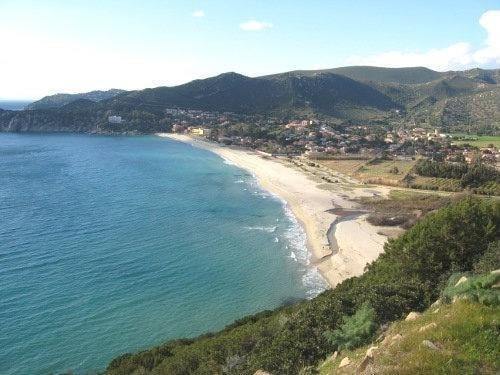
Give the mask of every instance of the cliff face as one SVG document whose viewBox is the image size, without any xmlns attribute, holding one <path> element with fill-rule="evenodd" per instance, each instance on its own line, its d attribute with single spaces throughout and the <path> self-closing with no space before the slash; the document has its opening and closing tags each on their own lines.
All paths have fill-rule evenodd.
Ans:
<svg viewBox="0 0 500 375">
<path fill-rule="evenodd" d="M 67 108 L 57 109 L 14 111 L 0 110 L 0 132 L 61 132 L 84 133 L 115 134 L 147 134 L 170 131 L 171 127 L 171 123 L 162 119 L 159 115 L 134 110 L 119 112 L 124 116 L 124 121 L 118 124 L 110 123 L 107 118 L 113 113 L 105 108 L 80 106 L 77 109 L 72 106 Z"/>
<path fill-rule="evenodd" d="M 0 131 L 5 132 L 97 132 L 99 123 L 97 118 L 90 113 L 64 113 L 46 110 L 38 111 L 0 111 Z"/>
</svg>

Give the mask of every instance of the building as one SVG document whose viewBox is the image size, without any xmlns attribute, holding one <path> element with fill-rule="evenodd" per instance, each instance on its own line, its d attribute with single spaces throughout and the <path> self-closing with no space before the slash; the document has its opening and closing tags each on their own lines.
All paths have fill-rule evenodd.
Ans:
<svg viewBox="0 0 500 375">
<path fill-rule="evenodd" d="M 119 124 L 122 123 L 122 117 L 120 116 L 116 116 L 112 115 L 114 116 L 109 116 L 108 119 L 109 123 Z"/>
<path fill-rule="evenodd" d="M 189 133 L 192 135 L 208 137 L 210 137 L 211 133 L 211 129 L 198 127 L 192 127 L 190 128 L 189 129 Z"/>
</svg>

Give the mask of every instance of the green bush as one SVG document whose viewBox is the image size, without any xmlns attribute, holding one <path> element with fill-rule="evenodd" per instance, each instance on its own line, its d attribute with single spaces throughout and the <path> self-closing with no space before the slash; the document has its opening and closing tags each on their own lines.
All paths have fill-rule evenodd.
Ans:
<svg viewBox="0 0 500 375">
<path fill-rule="evenodd" d="M 370 338 L 371 338 L 376 329 L 377 326 L 375 322 L 375 311 L 367 302 L 358 309 L 354 315 L 343 318 L 343 323 L 340 328 L 333 331 L 326 331 L 324 334 L 328 341 L 339 350 L 350 349 L 362 344 Z"/>
<path fill-rule="evenodd" d="M 498 306 L 500 303 L 500 290 L 491 287 L 500 281 L 500 273 L 488 273 L 488 274 L 473 276 L 467 276 L 463 274 L 456 274 L 451 277 L 446 288 L 443 291 L 441 295 L 446 302 L 451 302 L 454 298 L 465 299 L 491 306 Z M 462 276 L 465 276 L 467 280 L 457 285 L 456 285 Z"/>
<path fill-rule="evenodd" d="M 500 269 L 500 241 L 496 241 L 491 243 L 490 243 L 487 249 L 484 253 L 479 259 L 474 266 L 474 273 L 479 274 L 489 272 Z"/>
</svg>

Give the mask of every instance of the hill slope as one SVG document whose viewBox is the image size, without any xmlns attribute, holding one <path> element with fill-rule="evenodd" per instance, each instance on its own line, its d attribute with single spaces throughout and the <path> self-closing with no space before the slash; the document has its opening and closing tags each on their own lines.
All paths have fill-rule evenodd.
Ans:
<svg viewBox="0 0 500 375">
<path fill-rule="evenodd" d="M 111 89 L 106 91 L 93 91 L 85 93 L 71 94 L 57 94 L 45 97 L 28 105 L 25 109 L 32 110 L 37 109 L 60 108 L 67 104 L 80 99 L 86 99 L 95 102 L 111 98 L 125 91 L 124 90 L 116 89 Z"/>
<path fill-rule="evenodd" d="M 297 112 L 317 112 L 340 117 L 345 117 L 346 111 L 358 108 L 373 112 L 390 110 L 398 107 L 390 98 L 364 83 L 358 82 L 346 77 L 329 73 L 316 74 L 310 77 L 306 76 L 300 77 L 290 74 L 261 78 L 252 78 L 234 73 L 226 73 L 218 76 L 202 80 L 196 80 L 183 85 L 172 87 L 162 87 L 132 92 L 117 96 L 105 103 L 112 108 L 122 108 L 126 106 L 140 106 L 144 108 L 171 107 L 251 114 Z"/>
<path fill-rule="evenodd" d="M 446 373 L 447 374 L 495 374 L 500 368 L 500 337 L 497 333 L 499 306 L 489 306 L 475 302 L 459 300 L 452 304 L 429 309 L 415 320 L 409 321 L 399 321 L 391 325 L 376 342 L 352 351 L 341 352 L 336 358 L 325 361 L 319 368 L 320 375 L 369 374 L 392 374 L 405 375 Z M 346 363 L 345 357 L 349 359 L 349 365 L 339 367 L 342 360 Z"/>
<path fill-rule="evenodd" d="M 430 82 L 443 76 L 443 74 L 424 67 L 390 68 L 367 66 L 349 66 L 343 67 L 329 69 L 315 70 L 299 70 L 290 72 L 291 74 L 299 76 L 310 76 L 321 73 L 331 73 L 345 76 L 354 80 L 361 81 L 369 81 L 385 83 L 391 83 L 410 84 Z"/>
</svg>

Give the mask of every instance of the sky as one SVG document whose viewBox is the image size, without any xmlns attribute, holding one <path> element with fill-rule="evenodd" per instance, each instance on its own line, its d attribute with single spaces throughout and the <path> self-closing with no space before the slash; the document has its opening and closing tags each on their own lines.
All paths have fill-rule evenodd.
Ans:
<svg viewBox="0 0 500 375">
<path fill-rule="evenodd" d="M 161 86 L 170 86 L 231 71 L 251 76 L 256 76 L 298 69 L 317 69 L 351 65 L 369 65 L 393 67 L 424 66 L 440 71 L 465 69 L 474 67 L 500 68 L 500 0 L 422 0 L 418 1 L 384 0 L 164 0 L 160 1 L 146 0 L 0 0 L 0 99 L 34 99 L 61 92 L 73 93 L 118 88 L 130 90 Z"/>
</svg>

